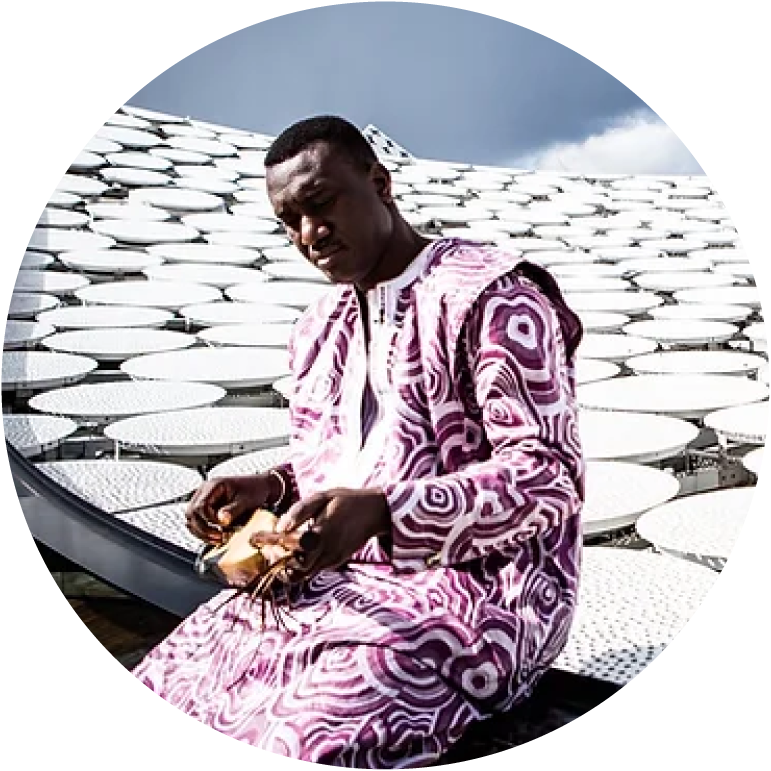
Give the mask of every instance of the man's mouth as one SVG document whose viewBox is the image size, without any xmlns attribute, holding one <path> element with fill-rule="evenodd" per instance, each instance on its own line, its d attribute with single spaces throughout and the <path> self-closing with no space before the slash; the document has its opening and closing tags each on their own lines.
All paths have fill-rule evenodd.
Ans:
<svg viewBox="0 0 771 771">
<path fill-rule="evenodd" d="M 339 246 L 334 246 L 326 249 L 319 253 L 319 255 L 313 259 L 314 264 L 319 268 L 323 270 L 329 267 L 333 260 L 336 254 L 343 248 Z"/>
</svg>

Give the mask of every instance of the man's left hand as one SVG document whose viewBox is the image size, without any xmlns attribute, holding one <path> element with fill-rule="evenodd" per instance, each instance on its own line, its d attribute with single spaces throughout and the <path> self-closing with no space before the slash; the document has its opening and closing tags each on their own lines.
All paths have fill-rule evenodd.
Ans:
<svg viewBox="0 0 771 771">
<path fill-rule="evenodd" d="M 335 569 L 346 563 L 350 557 L 373 537 L 390 532 L 390 512 L 385 495 L 378 489 L 355 490 L 339 488 L 316 494 L 292 506 L 279 520 L 275 533 L 256 533 L 251 540 L 252 546 L 284 545 L 295 537 L 304 541 L 303 548 L 297 550 L 297 561 L 287 572 L 287 579 L 293 582 L 306 580 L 322 570 Z M 304 532 L 316 534 L 302 538 Z"/>
</svg>

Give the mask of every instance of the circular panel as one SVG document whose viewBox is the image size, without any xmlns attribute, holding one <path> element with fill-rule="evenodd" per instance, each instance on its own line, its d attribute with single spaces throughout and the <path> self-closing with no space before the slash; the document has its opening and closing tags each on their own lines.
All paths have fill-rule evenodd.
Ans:
<svg viewBox="0 0 771 771">
<path fill-rule="evenodd" d="M 681 630 L 696 611 L 714 584 L 717 574 L 703 566 L 633 549 L 616 549 L 604 547 L 587 547 L 583 553 L 580 599 L 567 643 L 555 663 L 555 668 L 623 686 L 646 668 Z"/>
<path fill-rule="evenodd" d="M 65 174 L 57 186 L 57 192 L 73 194 L 79 196 L 89 197 L 102 195 L 108 189 L 108 185 L 98 180 L 86 176 L 74 174 Z"/>
<path fill-rule="evenodd" d="M 238 189 L 236 183 L 216 177 L 175 177 L 173 183 L 177 188 L 192 191 L 205 193 L 220 196 L 231 195 Z"/>
<path fill-rule="evenodd" d="M 116 202 L 99 202 L 87 204 L 86 208 L 93 219 L 114 219 L 160 221 L 169 219 L 170 215 L 167 211 L 147 204 Z"/>
<path fill-rule="evenodd" d="M 156 146 L 162 144 L 161 138 L 154 134 L 136 129 L 105 125 L 97 133 L 97 137 L 115 142 L 125 147 L 142 149 Z"/>
<path fill-rule="evenodd" d="M 743 331 L 744 335 L 755 344 L 765 345 L 766 339 L 765 322 L 756 322 L 745 327 Z"/>
<path fill-rule="evenodd" d="M 655 319 L 708 320 L 731 322 L 744 322 L 754 311 L 749 307 L 737 305 L 726 305 L 699 303 L 679 303 L 664 305 L 651 309 L 650 314 Z"/>
<path fill-rule="evenodd" d="M 634 523 L 643 512 L 667 502 L 679 494 L 680 482 L 670 473 L 639 464 L 614 462 L 589 461 L 586 468 L 586 496 L 581 515 L 584 536 L 593 535 L 626 527 Z"/>
<path fill-rule="evenodd" d="M 671 257 L 662 256 L 646 258 L 624 259 L 617 263 L 624 272 L 631 275 L 651 273 L 688 272 L 709 271 L 713 265 L 709 259 L 702 257 Z"/>
<path fill-rule="evenodd" d="M 216 134 L 210 130 L 186 124 L 172 123 L 165 123 L 158 127 L 161 132 L 168 136 L 192 136 L 204 139 L 216 139 Z"/>
<path fill-rule="evenodd" d="M 205 164 L 210 162 L 211 158 L 209 155 L 197 152 L 175 148 L 159 146 L 148 150 L 151 156 L 162 158 L 174 163 L 193 164 Z"/>
<path fill-rule="evenodd" d="M 549 270 L 555 278 L 575 276 L 608 277 L 617 277 L 622 275 L 624 271 L 620 264 L 596 263 L 579 263 L 577 264 L 558 264 Z"/>
<path fill-rule="evenodd" d="M 36 411 L 75 418 L 103 422 L 138 415 L 173 411 L 213 405 L 227 395 L 225 389 L 208 383 L 171 382 L 167 381 L 116 381 L 93 384 L 84 384 L 58 389 L 37 395 L 29 400 L 29 406 Z"/>
<path fill-rule="evenodd" d="M 692 258 L 706 258 L 716 265 L 721 264 L 738 262 L 743 264 L 750 261 L 744 249 L 724 248 L 719 249 L 711 249 L 693 252 L 688 256 Z"/>
<path fill-rule="evenodd" d="M 177 263 L 160 265 L 150 267 L 143 271 L 148 278 L 155 281 L 171 281 L 211 285 L 220 289 L 240 283 L 264 283 L 268 281 L 268 276 L 260 270 L 253 268 L 224 265 L 211 265 L 196 263 Z"/>
<path fill-rule="evenodd" d="M 132 328 L 137 327 L 162 327 L 173 318 L 173 313 L 155 308 L 144 307 L 106 306 L 96 305 L 92 306 L 71 306 L 58 308 L 38 314 L 38 321 L 51 325 L 60 330 L 77 329 L 95 329 L 106 327 Z"/>
<path fill-rule="evenodd" d="M 642 314 L 663 303 L 663 299 L 651 292 L 639 291 L 628 291 L 624 292 L 572 293 L 565 293 L 564 299 L 570 308 L 577 312 L 586 311 L 619 312 L 632 316 Z"/>
<path fill-rule="evenodd" d="M 6 440 L 24 457 L 29 458 L 55 448 L 66 438 L 77 430 L 77 426 L 73 421 L 63 417 L 40 415 L 12 414 L 3 414 L 3 426 Z"/>
<path fill-rule="evenodd" d="M 286 376 L 288 377 L 281 378 L 275 381 L 272 385 L 273 389 L 286 400 L 290 400 L 292 391 L 292 386 L 293 380 L 291 376 Z"/>
<path fill-rule="evenodd" d="M 705 320 L 693 320 L 685 319 L 675 320 L 658 319 L 654 320 L 633 322 L 622 328 L 627 335 L 653 340 L 666 344 L 680 344 L 703 345 L 715 342 L 723 342 L 732 338 L 738 331 L 738 327 L 724 322 Z"/>
<path fill-rule="evenodd" d="M 682 290 L 675 293 L 674 298 L 677 302 L 686 303 L 731 304 L 748 306 L 756 309 L 760 308 L 761 302 L 757 287 L 730 286 L 732 287 L 724 287 L 693 289 Z"/>
<path fill-rule="evenodd" d="M 14 292 L 42 293 L 62 297 L 73 294 L 78 290 L 89 285 L 90 281 L 82 276 L 69 273 L 40 270 L 20 270 L 17 274 L 16 282 L 14 288 Z"/>
<path fill-rule="evenodd" d="M 582 408 L 589 410 L 614 410 L 650 413 L 693 419 L 698 419 L 715 410 L 760 401 L 768 396 L 768 387 L 748 378 L 724 375 L 705 374 L 693 375 L 666 374 L 662 375 L 636 375 L 583 385 L 578 388 L 577 401 Z"/>
<path fill-rule="evenodd" d="M 11 350 L 31 347 L 38 343 L 49 335 L 53 334 L 56 331 L 52 325 L 35 321 L 13 320 L 8 320 L 5 325 L 4 346 L 4 350 Z"/>
<path fill-rule="evenodd" d="M 305 282 L 279 281 L 266 284 L 240 284 L 226 289 L 225 293 L 232 300 L 246 303 L 283 305 L 303 309 L 330 293 L 330 288 L 323 285 Z"/>
<path fill-rule="evenodd" d="M 116 513 L 115 518 L 120 520 L 138 529 L 151 534 L 188 552 L 196 555 L 205 543 L 191 533 L 187 527 L 186 520 L 187 503 L 172 503 L 161 506 L 144 508 L 139 510 Z"/>
<path fill-rule="evenodd" d="M 679 272 L 643 273 L 634 276 L 634 283 L 642 289 L 669 293 L 685 289 L 694 288 L 728 286 L 737 282 L 733 275 L 707 272 L 691 272 L 681 271 Z"/>
<path fill-rule="evenodd" d="M 213 213 L 203 213 L 187 215 L 182 218 L 183 223 L 203 233 L 220 232 L 273 233 L 278 227 L 278 221 L 274 219 L 240 216 L 219 212 Z"/>
<path fill-rule="evenodd" d="M 668 239 L 647 241 L 645 247 L 661 250 L 667 254 L 682 255 L 686 255 L 691 252 L 703 250 L 706 245 L 704 241 L 679 238 L 672 238 Z"/>
<path fill-rule="evenodd" d="M 699 435 L 697 427 L 684 420 L 665 416 L 641 414 L 632 412 L 594 411 L 580 410 L 579 415 L 579 428 L 584 455 L 587 460 L 612 460 L 641 463 L 650 463 L 670 458 L 679 454 Z"/>
<path fill-rule="evenodd" d="M 290 454 L 289 446 L 285 445 L 281 447 L 274 447 L 268 450 L 257 450 L 239 455 L 215 466 L 206 476 L 207 479 L 216 479 L 223 477 L 251 476 L 255 474 L 261 474 L 285 463 L 289 460 Z"/>
<path fill-rule="evenodd" d="M 738 279 L 743 279 L 751 281 L 755 281 L 755 271 L 749 262 L 743 263 L 736 262 L 732 263 L 721 263 L 714 266 L 714 271 L 719 274 L 729 275 L 737 279 L 734 283 L 740 283 Z"/>
<path fill-rule="evenodd" d="M 262 256 L 272 263 L 281 262 L 292 262 L 299 263 L 306 266 L 308 263 L 301 251 L 291 244 L 287 244 L 284 246 L 275 246 L 268 249 L 261 249 Z"/>
<path fill-rule="evenodd" d="M 206 192 L 176 188 L 141 188 L 130 191 L 129 196 L 129 203 L 144 203 L 175 212 L 197 212 L 214 211 L 223 207 L 223 200 L 215 195 Z"/>
<path fill-rule="evenodd" d="M 660 551 L 692 559 L 720 570 L 728 558 L 748 513 L 755 491 L 755 487 L 745 487 L 704 492 L 686 496 L 665 504 L 645 513 L 636 523 L 636 528 L 640 536 L 654 545 Z"/>
<path fill-rule="evenodd" d="M 38 226 L 45 227 L 70 228 L 77 228 L 88 223 L 88 216 L 82 213 L 60 208 L 45 208 L 42 213 L 38 221 Z"/>
<path fill-rule="evenodd" d="M 236 171 L 218 166 L 214 166 L 195 164 L 192 165 L 178 164 L 174 166 L 175 172 L 182 177 L 188 177 L 221 180 L 232 182 L 238 178 L 238 174 Z"/>
<path fill-rule="evenodd" d="M 212 157 L 223 157 L 236 155 L 238 151 L 234 146 L 217 140 L 204 139 L 196 137 L 174 136 L 167 139 L 167 144 L 172 147 L 206 154 Z"/>
<path fill-rule="evenodd" d="M 133 280 L 91 285 L 75 293 L 83 303 L 148 307 L 172 310 L 177 310 L 186 305 L 208 302 L 220 299 L 220 293 L 215 287 L 190 283 L 175 283 L 164 281 L 146 281 Z"/>
<path fill-rule="evenodd" d="M 169 184 L 173 178 L 161 172 L 143 169 L 124 167 L 107 167 L 100 171 L 101 176 L 107 181 L 127 187 L 163 186 Z"/>
<path fill-rule="evenodd" d="M 220 325 L 293 322 L 300 317 L 301 311 L 287 306 L 277 305 L 221 301 L 198 304 L 182 307 L 179 312 L 192 324 L 203 326 L 216 326 Z"/>
<path fill-rule="evenodd" d="M 12 293 L 8 314 L 8 319 L 29 319 L 33 318 L 40 313 L 57 307 L 60 302 L 58 298 L 51 295 L 35 293 Z"/>
<path fill-rule="evenodd" d="M 24 257 L 21 258 L 21 263 L 20 270 L 44 270 L 55 262 L 54 256 L 40 252 L 24 252 Z"/>
<path fill-rule="evenodd" d="M 53 228 L 35 228 L 27 248 L 55 254 L 61 252 L 85 249 L 96 249 L 109 248 L 115 244 L 115 240 L 110 237 L 85 231 L 69 230 L 64 230 Z"/>
<path fill-rule="evenodd" d="M 705 426 L 712 429 L 721 439 L 739 443 L 754 444 L 765 444 L 768 415 L 768 401 L 723 409 L 707 415 L 704 419 Z"/>
<path fill-rule="evenodd" d="M 621 363 L 631 356 L 647 353 L 654 351 L 658 346 L 655 342 L 623 334 L 609 333 L 590 333 L 584 335 L 578 349 L 578 357 Z"/>
<path fill-rule="evenodd" d="M 609 361 L 595 360 L 587 358 L 579 358 L 576 362 L 576 383 L 580 384 L 599 381 L 611 378 L 618 374 L 620 370 L 619 366 Z"/>
<path fill-rule="evenodd" d="M 51 196 L 48 201 L 47 205 L 51 207 L 56 207 L 71 208 L 79 204 L 83 201 L 79 196 L 69 192 L 65 192 L 56 190 Z"/>
<path fill-rule="evenodd" d="M 122 445 L 158 455 L 189 456 L 236 454 L 288 444 L 291 429 L 288 409 L 271 408 L 225 407 L 210 407 L 133 417 L 113 423 L 105 429 L 105 435 Z"/>
<path fill-rule="evenodd" d="M 572 246 L 587 250 L 606 250 L 631 245 L 632 241 L 629 237 L 612 234 L 608 235 L 584 236 L 573 236 L 565 237 L 565 241 Z"/>
<path fill-rule="evenodd" d="M 188 244 L 172 244 L 152 245 L 147 248 L 148 253 L 161 258 L 164 262 L 175 263 L 194 263 L 206 265 L 225 265 L 250 266 L 260 258 L 260 254 L 257 250 L 233 246 L 219 246 L 208 244 L 190 243 Z"/>
<path fill-rule="evenodd" d="M 132 378 L 156 380 L 183 380 L 187 382 L 209 382 L 231 390 L 252 388 L 269 385 L 278 378 L 290 373 L 288 352 L 274 348 L 252 349 L 246 354 L 241 348 L 226 348 L 204 347 L 199 348 L 140 356 L 122 363 L 121 369 Z"/>
<path fill-rule="evenodd" d="M 71 269 L 88 273 L 114 275 L 140 273 L 147 268 L 161 263 L 161 259 L 146 252 L 121 249 L 101 249 L 103 250 L 78 251 L 66 252 L 59 255 L 59 259 L 63 264 Z"/>
<path fill-rule="evenodd" d="M 452 205 L 447 207 L 426 207 L 419 213 L 430 220 L 440 223 L 455 223 L 464 224 L 474 221 L 482 221 L 491 219 L 493 215 L 490 211 L 482 208 Z"/>
<path fill-rule="evenodd" d="M 105 121 L 105 125 L 118 126 L 143 130 L 146 129 L 153 130 L 150 122 L 144 119 L 130 115 L 126 115 L 119 113 L 115 113 Z"/>
<path fill-rule="evenodd" d="M 182 123 L 186 120 L 181 117 L 126 104 L 121 108 L 124 113 L 150 121 L 172 123 Z"/>
<path fill-rule="evenodd" d="M 111 514 L 177 500 L 195 491 L 201 484 L 202 478 L 196 470 L 173 464 L 147 461 L 81 460 L 57 461 L 37 464 L 37 468 L 65 489 L 77 495 L 103 511 Z"/>
<path fill-rule="evenodd" d="M 610 263 L 643 260 L 652 260 L 667 259 L 660 250 L 652 249 L 640 246 L 628 246 L 630 247 L 607 248 L 594 249 L 592 253 L 597 260 Z"/>
<path fill-rule="evenodd" d="M 326 275 L 314 266 L 306 262 L 292 261 L 284 261 L 262 266 L 262 272 L 274 279 L 279 280 L 315 282 L 313 283 L 329 284 L 330 282 Z"/>
<path fill-rule="evenodd" d="M 195 336 L 175 331 L 138 328 L 133 329 L 119 328 L 104 328 L 98 329 L 68 331 L 54 334 L 43 341 L 43 346 L 49 350 L 86 355 L 100 362 L 117 362 L 139 355 L 176 350 L 190 347 L 196 343 Z"/>
<path fill-rule="evenodd" d="M 532 238 L 512 238 L 507 241 L 507 246 L 525 253 L 532 252 L 538 252 L 567 250 L 567 247 L 560 241 L 550 239 Z"/>
<path fill-rule="evenodd" d="M 630 287 L 630 283 L 623 279 L 614 277 L 598 276 L 582 276 L 575 275 L 571 276 L 561 276 L 557 278 L 557 282 L 563 292 L 593 292 L 616 291 L 624 291 Z"/>
<path fill-rule="evenodd" d="M 706 374 L 747 375 L 754 376 L 763 365 L 765 360 L 761 356 L 734 351 L 664 351 L 632 357 L 625 362 L 626 366 L 639 374 Z"/>
<path fill-rule="evenodd" d="M 118 152 L 122 149 L 120 144 L 111 140 L 98 136 L 94 136 L 85 146 L 83 151 L 98 154 L 114 153 Z"/>
<path fill-rule="evenodd" d="M 269 148 L 273 140 L 269 137 L 263 135 L 247 134 L 240 134 L 233 133 L 229 134 L 220 134 L 219 140 L 231 144 L 240 149 L 250 149 L 265 150 Z"/>
<path fill-rule="evenodd" d="M 618 331 L 630 321 L 630 317 L 621 313 L 603 312 L 583 311 L 578 313 L 582 325 L 585 333 L 609 332 Z"/>
<path fill-rule="evenodd" d="M 218 346 L 240 346 L 280 348 L 284 349 L 288 346 L 293 327 L 290 323 L 256 323 L 252 324 L 239 324 L 225 325 L 207 328 L 198 333 L 198 337 L 207 344 Z"/>
<path fill-rule="evenodd" d="M 762 447 L 749 451 L 742 459 L 742 463 L 747 470 L 756 475 L 759 475 L 762 467 L 764 454 L 764 448 Z"/>
<path fill-rule="evenodd" d="M 78 381 L 97 368 L 97 362 L 86 357 L 60 353 L 33 351 L 5 351 L 3 355 L 2 374 L 2 391 L 42 389 L 52 388 Z"/>
<path fill-rule="evenodd" d="M 166 158 L 160 156 L 142 152 L 119 152 L 115 153 L 111 153 L 105 156 L 106 161 L 113 166 L 158 171 L 164 171 L 172 167 L 172 161 Z"/>
<path fill-rule="evenodd" d="M 234 232 L 218 231 L 204 234 L 204 238 L 209 244 L 218 245 L 250 248 L 257 249 L 263 249 L 290 246 L 290 241 L 286 236 L 277 234 L 250 232 Z"/>
<path fill-rule="evenodd" d="M 144 245 L 149 244 L 183 242 L 190 241 L 198 237 L 198 232 L 193 228 L 178 223 L 141 220 L 126 220 L 114 219 L 112 220 L 94 220 L 91 225 L 92 230 L 124 243 Z"/>
</svg>

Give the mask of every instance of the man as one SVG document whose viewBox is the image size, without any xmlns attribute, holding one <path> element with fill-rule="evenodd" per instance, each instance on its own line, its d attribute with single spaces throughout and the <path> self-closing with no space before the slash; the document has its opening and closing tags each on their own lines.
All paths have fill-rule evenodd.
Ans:
<svg viewBox="0 0 771 771">
<path fill-rule="evenodd" d="M 286 534 L 311 523 L 317 542 L 293 566 L 289 581 L 300 582 L 287 630 L 270 621 L 262 630 L 259 611 L 241 596 L 224 605 L 221 596 L 201 607 L 139 665 L 135 674 L 162 697 L 219 731 L 275 753 L 326 764 L 374 768 L 418 767 L 433 764 L 471 723 L 524 700 L 564 646 L 576 601 L 584 473 L 574 401 L 573 355 L 582 331 L 549 274 L 502 251 L 459 240 L 428 241 L 402 219 L 391 195 L 390 177 L 358 130 L 337 117 L 304 120 L 279 135 L 265 159 L 268 196 L 296 247 L 336 285 L 297 322 L 290 347 L 293 376 L 291 462 L 268 473 L 206 482 L 191 500 L 187 515 L 191 531 L 212 544 L 257 507 L 273 506 L 281 515 L 278 530 Z M 279 543 L 280 535 L 260 534 L 254 542 L 267 547 Z"/>
</svg>

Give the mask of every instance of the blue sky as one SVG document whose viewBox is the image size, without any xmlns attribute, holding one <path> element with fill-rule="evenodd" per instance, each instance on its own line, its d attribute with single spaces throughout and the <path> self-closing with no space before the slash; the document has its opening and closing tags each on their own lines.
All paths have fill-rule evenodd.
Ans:
<svg viewBox="0 0 771 771">
<path fill-rule="evenodd" d="M 418 157 L 492 164 L 575 170 L 641 173 L 702 173 L 696 161 L 680 141 L 637 96 L 607 72 L 571 50 L 543 36 L 500 19 L 459 9 L 413 3 L 377 3 L 340 4 L 287 15 L 243 29 L 208 45 L 166 70 L 128 101 L 133 104 L 274 135 L 295 120 L 322 112 L 342 115 L 362 127 L 372 122 Z"/>
</svg>

